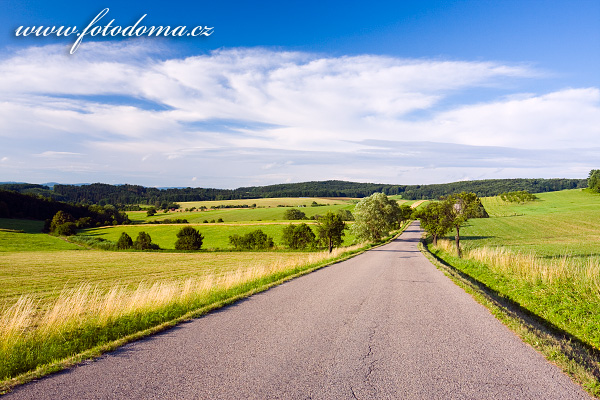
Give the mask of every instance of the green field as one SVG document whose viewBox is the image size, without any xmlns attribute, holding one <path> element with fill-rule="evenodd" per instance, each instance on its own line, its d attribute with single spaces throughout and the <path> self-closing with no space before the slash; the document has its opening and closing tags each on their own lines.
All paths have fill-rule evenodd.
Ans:
<svg viewBox="0 0 600 400">
<path fill-rule="evenodd" d="M 60 238 L 41 233 L 43 226 L 43 221 L 16 220 L 0 218 L 0 253 L 7 252 L 51 251 L 70 250 L 81 250 L 81 246 L 70 243 Z M 16 231 L 25 231 L 23 233 Z"/>
<path fill-rule="evenodd" d="M 283 228 L 292 221 L 282 223 L 260 223 L 260 222 L 240 224 L 228 224 L 224 223 L 212 224 L 191 224 L 195 228 L 204 236 L 202 249 L 233 249 L 229 242 L 229 236 L 236 234 L 243 235 L 257 229 L 261 230 L 266 234 L 274 239 L 275 245 L 282 246 L 281 240 Z M 106 227 L 81 230 L 80 235 L 92 236 L 116 242 L 123 231 L 135 239 L 139 232 L 143 231 L 147 233 L 151 236 L 153 243 L 157 243 L 162 249 L 173 249 L 177 239 L 176 234 L 183 226 L 190 226 L 190 224 L 159 224 L 157 225 L 137 225 Z M 345 232 L 343 245 L 346 246 L 353 244 L 355 238 L 348 229 Z M 314 222 L 308 221 L 294 221 L 296 223 L 306 222 L 311 226 L 316 234 L 316 226 Z"/>
<path fill-rule="evenodd" d="M 502 246 L 517 251 L 535 252 L 538 256 L 553 257 L 567 255 L 574 257 L 586 257 L 592 255 L 600 255 L 600 195 L 578 189 L 564 191 L 542 193 L 536 194 L 538 200 L 521 204 L 504 202 L 497 197 L 481 199 L 491 218 L 469 220 L 467 226 L 461 229 L 461 243 L 467 248 L 486 246 Z"/>
<path fill-rule="evenodd" d="M 263 208 L 217 209 L 213 210 L 188 212 L 177 210 L 179 211 L 165 213 L 161 212 L 148 218 L 145 211 L 131 211 L 127 213 L 132 222 L 137 223 L 150 223 L 161 220 L 179 218 L 188 220 L 191 223 L 201 223 L 205 220 L 209 221 L 213 220 L 217 221 L 220 217 L 225 222 L 272 221 L 285 221 L 283 217 L 286 210 L 295 207 L 276 207 Z M 298 207 L 309 218 L 315 215 L 322 215 L 330 211 L 334 213 L 341 209 L 353 210 L 354 205 L 346 202 L 342 204 L 314 207 Z"/>
<path fill-rule="evenodd" d="M 229 200 L 202 201 L 194 202 L 178 202 L 182 209 L 195 207 L 197 208 L 203 206 L 209 208 L 214 206 L 225 205 L 235 206 L 236 205 L 246 205 L 250 206 L 255 205 L 260 208 L 266 208 L 282 206 L 288 206 L 292 207 L 301 206 L 310 206 L 314 202 L 327 205 L 346 204 L 353 201 L 355 199 L 345 198 L 323 198 L 301 197 L 294 198 L 269 198 L 251 199 Z"/>
</svg>

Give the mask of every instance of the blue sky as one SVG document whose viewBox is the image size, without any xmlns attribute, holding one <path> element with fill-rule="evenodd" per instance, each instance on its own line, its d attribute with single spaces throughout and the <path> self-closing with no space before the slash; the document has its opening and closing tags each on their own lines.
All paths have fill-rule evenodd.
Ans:
<svg viewBox="0 0 600 400">
<path fill-rule="evenodd" d="M 129 183 L 150 186 L 193 186 L 231 188 L 241 186 L 334 179 L 402 184 L 440 183 L 468 179 L 529 177 L 585 178 L 590 169 L 600 167 L 600 3 L 596 1 L 292 1 L 252 2 L 232 1 L 181 3 L 165 2 L 0 1 L 0 177 L 0 181 Z M 15 37 L 18 26 L 76 26 L 80 32 L 104 7 L 110 10 L 97 25 L 130 26 L 146 13 L 143 25 L 206 26 L 215 28 L 210 37 L 116 39 L 86 36 L 74 54 L 68 54 L 76 37 Z"/>
</svg>

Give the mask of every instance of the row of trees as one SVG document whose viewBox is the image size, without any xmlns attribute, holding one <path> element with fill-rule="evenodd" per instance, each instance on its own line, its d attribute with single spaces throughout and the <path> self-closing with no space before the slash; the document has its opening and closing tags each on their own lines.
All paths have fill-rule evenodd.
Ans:
<svg viewBox="0 0 600 400">
<path fill-rule="evenodd" d="M 288 220 L 309 220 L 305 213 L 297 208 L 291 208 L 286 210 L 283 215 L 283 219 Z M 344 221 L 354 221 L 354 217 L 351 211 L 346 209 L 342 209 L 337 211 L 337 215 Z M 309 219 L 317 220 L 318 220 L 323 216 L 319 215 L 315 215 Z M 321 204 L 317 206 L 322 206 Z"/>
<path fill-rule="evenodd" d="M 177 240 L 175 244 L 175 250 L 200 250 L 203 242 L 204 237 L 195 228 L 188 226 L 181 228 L 177 234 Z M 117 243 L 117 248 L 123 250 L 127 249 L 148 250 L 158 250 L 159 246 L 152 242 L 151 236 L 142 230 L 138 235 L 135 241 L 125 232 L 122 232 Z"/>
</svg>

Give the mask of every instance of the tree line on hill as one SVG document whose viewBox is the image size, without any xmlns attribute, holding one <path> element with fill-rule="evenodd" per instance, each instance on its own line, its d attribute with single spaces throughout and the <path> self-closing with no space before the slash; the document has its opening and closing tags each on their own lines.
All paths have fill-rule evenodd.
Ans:
<svg viewBox="0 0 600 400">
<path fill-rule="evenodd" d="M 471 192 L 480 197 L 497 195 L 504 192 L 525 191 L 535 193 L 587 187 L 589 181 L 585 179 L 491 179 L 488 180 L 465 181 L 443 184 L 417 185 L 398 185 L 351 182 L 332 180 L 250 187 L 243 187 L 236 189 L 192 188 L 179 188 L 161 189 L 136 185 L 113 185 L 98 183 L 87 185 L 68 185 L 56 184 L 51 190 L 48 186 L 27 184 L 10 184 L 0 185 L 1 189 L 33 194 L 73 203 L 106 205 L 111 204 L 123 209 L 126 205 L 139 204 L 153 205 L 159 208 L 163 203 L 172 204 L 176 202 L 226 200 L 284 197 L 345 197 L 364 198 L 378 192 L 388 195 L 400 195 L 407 200 L 435 199 L 461 192 Z"/>
<path fill-rule="evenodd" d="M 56 215 L 60 213 L 68 215 L 59 225 L 66 223 L 74 223 L 79 228 L 112 225 L 126 224 L 130 222 L 126 213 L 120 211 L 115 207 L 111 205 L 102 206 L 95 204 L 88 205 L 72 204 L 58 201 L 38 195 L 29 195 L 0 189 L 0 218 L 11 218 L 41 220 L 46 221 L 45 230 L 50 232 L 52 220 Z"/>
</svg>

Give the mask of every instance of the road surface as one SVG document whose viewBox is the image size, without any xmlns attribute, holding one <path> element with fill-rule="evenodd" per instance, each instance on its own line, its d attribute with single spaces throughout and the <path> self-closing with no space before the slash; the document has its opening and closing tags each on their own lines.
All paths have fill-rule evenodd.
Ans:
<svg viewBox="0 0 600 400">
<path fill-rule="evenodd" d="M 590 398 L 565 375 L 501 324 L 486 310 L 435 268 L 417 249 L 420 227 L 415 223 L 397 240 L 344 262 L 319 270 L 157 335 L 125 346 L 98 359 L 15 389 L 6 399 L 368 399 L 585 399 Z"/>
</svg>

